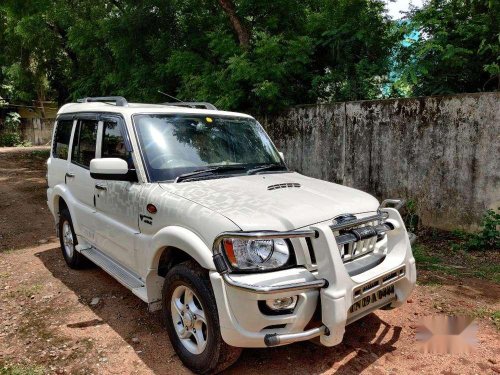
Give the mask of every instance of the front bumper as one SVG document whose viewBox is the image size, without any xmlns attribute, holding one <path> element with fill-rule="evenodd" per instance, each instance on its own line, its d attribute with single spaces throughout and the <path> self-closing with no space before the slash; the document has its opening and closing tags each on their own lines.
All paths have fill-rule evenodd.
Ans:
<svg viewBox="0 0 500 375">
<path fill-rule="evenodd" d="M 217 302 L 222 336 L 225 342 L 232 346 L 243 347 L 262 347 L 280 345 L 309 339 L 319 336 L 321 343 L 326 346 L 333 346 L 342 342 L 345 326 L 384 306 L 398 307 L 407 299 L 415 284 L 416 278 L 415 260 L 412 255 L 410 241 L 399 212 L 395 209 L 387 208 L 388 218 L 395 228 L 387 234 L 387 243 L 388 253 L 380 264 L 356 276 L 350 276 L 341 258 L 335 237 L 330 226 L 326 223 L 316 225 L 310 228 L 316 234 L 311 239 L 317 259 L 317 271 L 311 271 L 304 268 L 297 268 L 261 274 L 229 275 L 211 271 L 210 276 Z M 281 315 L 268 315 L 259 310 L 259 301 L 297 295 L 298 301 L 292 313 Z M 363 298 L 392 285 L 394 286 L 394 295 L 387 299 L 382 299 L 366 306 L 361 306 Z M 321 322 L 310 328 L 309 324 L 319 306 Z M 355 311 L 349 312 L 354 303 L 360 306 Z"/>
</svg>

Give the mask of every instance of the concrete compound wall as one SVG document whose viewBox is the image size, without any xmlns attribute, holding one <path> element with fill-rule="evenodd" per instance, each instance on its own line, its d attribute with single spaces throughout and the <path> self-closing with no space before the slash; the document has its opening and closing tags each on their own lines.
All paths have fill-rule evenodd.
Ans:
<svg viewBox="0 0 500 375">
<path fill-rule="evenodd" d="M 43 119 L 39 118 L 33 118 L 31 119 L 24 119 L 21 123 L 20 127 L 22 134 L 22 139 L 30 142 L 34 145 L 45 145 L 50 144 L 55 120 L 54 118 L 47 118 Z"/>
<path fill-rule="evenodd" d="M 487 208 L 500 208 L 500 93 L 479 93 L 437 97 L 367 101 L 300 106 L 291 108 L 279 116 L 265 118 L 261 121 L 280 150 L 284 152 L 289 167 L 309 176 L 347 185 L 372 193 L 380 199 L 398 197 L 414 201 L 422 225 L 446 229 L 474 229 Z"/>
</svg>

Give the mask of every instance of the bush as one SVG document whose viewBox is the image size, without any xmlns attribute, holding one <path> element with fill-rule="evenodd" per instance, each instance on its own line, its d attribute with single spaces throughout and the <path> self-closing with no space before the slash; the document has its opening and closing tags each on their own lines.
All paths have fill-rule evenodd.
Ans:
<svg viewBox="0 0 500 375">
<path fill-rule="evenodd" d="M 402 216 L 406 227 L 408 231 L 413 233 L 417 232 L 419 225 L 419 216 L 417 213 L 417 202 L 412 199 L 408 199 L 405 204 Z"/>
<path fill-rule="evenodd" d="M 20 131 L 19 127 L 20 123 L 20 115 L 15 112 L 11 112 L 7 114 L 2 131 L 0 134 L 0 146 L 14 146 L 23 145 Z"/>
<path fill-rule="evenodd" d="M 495 210 L 489 209 L 484 215 L 481 222 L 481 229 L 479 232 L 471 234 L 460 231 L 454 232 L 464 241 L 460 244 L 452 246 L 455 249 L 462 249 L 467 251 L 488 250 L 500 250 L 500 211 L 495 212 Z"/>
</svg>

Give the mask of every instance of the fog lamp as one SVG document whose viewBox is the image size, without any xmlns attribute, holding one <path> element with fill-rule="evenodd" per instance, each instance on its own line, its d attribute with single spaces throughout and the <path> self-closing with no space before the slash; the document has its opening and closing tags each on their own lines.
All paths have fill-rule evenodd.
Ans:
<svg viewBox="0 0 500 375">
<path fill-rule="evenodd" d="M 277 310 L 294 309 L 297 303 L 297 296 L 293 296 L 291 297 L 284 297 L 275 299 L 267 300 L 266 301 L 266 305 L 272 310 L 279 311 Z"/>
</svg>

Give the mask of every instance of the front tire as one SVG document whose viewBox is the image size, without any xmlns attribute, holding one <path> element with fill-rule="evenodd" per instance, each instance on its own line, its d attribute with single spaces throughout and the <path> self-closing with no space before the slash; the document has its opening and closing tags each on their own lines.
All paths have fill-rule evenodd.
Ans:
<svg viewBox="0 0 500 375">
<path fill-rule="evenodd" d="M 238 358 L 241 352 L 241 348 L 231 347 L 224 342 L 221 336 L 216 303 L 215 299 L 206 270 L 203 269 L 194 262 L 188 261 L 175 266 L 167 273 L 163 287 L 162 300 L 162 309 L 168 334 L 175 351 L 184 364 L 195 373 L 204 374 L 215 374 L 232 365 Z"/>
<path fill-rule="evenodd" d="M 64 209 L 60 211 L 59 226 L 59 236 L 62 253 L 65 260 L 68 266 L 73 269 L 80 269 L 84 267 L 88 264 L 85 257 L 77 251 L 75 248 L 78 243 L 76 235 L 74 231 L 70 213 L 68 209 Z"/>
</svg>

